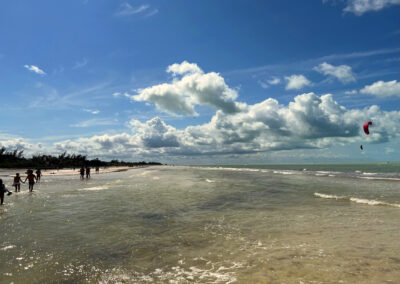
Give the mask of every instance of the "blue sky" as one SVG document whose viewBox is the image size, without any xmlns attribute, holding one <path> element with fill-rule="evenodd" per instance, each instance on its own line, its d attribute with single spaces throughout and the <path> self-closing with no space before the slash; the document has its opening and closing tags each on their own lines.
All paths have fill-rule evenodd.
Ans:
<svg viewBox="0 0 400 284">
<path fill-rule="evenodd" d="M 230 163 L 358 161 L 399 160 L 400 107 L 400 0 L 224 1 L 112 1 L 100 0 L 50 1 L 7 1 L 0 5 L 0 96 L 2 103 L 0 133 L 0 146 L 23 149 L 27 154 L 73 152 L 106 159 L 119 158 L 127 160 L 158 160 L 168 163 Z M 369 137 L 363 133 L 361 127 L 364 120 L 376 122 Z M 364 144 L 365 151 L 359 151 L 359 144 Z"/>
</svg>

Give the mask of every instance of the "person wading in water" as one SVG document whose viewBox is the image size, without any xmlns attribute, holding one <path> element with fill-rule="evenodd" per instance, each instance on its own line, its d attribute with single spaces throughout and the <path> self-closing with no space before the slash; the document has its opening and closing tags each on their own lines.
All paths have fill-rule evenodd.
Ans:
<svg viewBox="0 0 400 284">
<path fill-rule="evenodd" d="M 15 175 L 13 182 L 13 186 L 15 187 L 15 192 L 19 192 L 20 190 L 20 184 L 21 182 L 24 183 L 21 178 L 19 174 L 20 173 L 16 173 L 16 177 Z"/>
<path fill-rule="evenodd" d="M 36 180 L 37 180 L 36 176 L 33 174 L 33 170 L 28 170 L 27 173 L 28 174 L 24 182 L 26 182 L 26 180 L 29 180 L 29 192 L 32 192 L 33 190 L 34 185 Z"/>
</svg>

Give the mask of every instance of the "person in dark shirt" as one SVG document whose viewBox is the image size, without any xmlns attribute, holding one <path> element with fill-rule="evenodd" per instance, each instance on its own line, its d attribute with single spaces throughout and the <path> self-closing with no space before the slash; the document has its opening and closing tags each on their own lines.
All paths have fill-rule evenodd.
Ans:
<svg viewBox="0 0 400 284">
<path fill-rule="evenodd" d="M 90 167 L 86 167 L 86 178 L 89 179 L 90 177 Z"/>
<path fill-rule="evenodd" d="M 41 170 L 39 169 L 36 170 L 36 175 L 37 181 L 40 181 L 41 177 Z"/>
<path fill-rule="evenodd" d="M 11 193 L 5 186 L 3 183 L 2 179 L 0 179 L 0 205 L 3 205 L 5 192 L 8 192 L 8 195 L 12 194 Z"/>
<path fill-rule="evenodd" d="M 84 167 L 81 167 L 79 171 L 80 173 L 80 179 L 83 180 L 84 178 L 85 171 Z"/>
</svg>

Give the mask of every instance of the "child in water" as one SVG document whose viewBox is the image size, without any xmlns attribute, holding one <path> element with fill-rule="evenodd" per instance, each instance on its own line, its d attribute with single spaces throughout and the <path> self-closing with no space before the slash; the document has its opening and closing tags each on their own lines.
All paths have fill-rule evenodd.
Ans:
<svg viewBox="0 0 400 284">
<path fill-rule="evenodd" d="M 29 180 L 29 192 L 32 192 L 33 191 L 33 187 L 35 183 L 35 180 L 37 180 L 36 176 L 33 174 L 33 170 L 28 170 L 27 173 L 28 174 L 24 182 L 26 182 L 26 180 Z"/>
<path fill-rule="evenodd" d="M 20 190 L 20 183 L 22 182 L 24 183 L 19 175 L 19 173 L 16 173 L 16 177 L 15 175 L 13 182 L 13 186 L 15 187 L 15 192 L 19 192 Z"/>
</svg>

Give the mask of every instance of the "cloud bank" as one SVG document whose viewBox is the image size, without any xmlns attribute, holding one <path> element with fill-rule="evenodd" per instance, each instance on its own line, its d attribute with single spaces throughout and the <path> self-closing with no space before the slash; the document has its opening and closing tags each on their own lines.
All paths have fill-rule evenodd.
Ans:
<svg viewBox="0 0 400 284">
<path fill-rule="evenodd" d="M 355 143 L 383 143 L 393 141 L 400 133 L 400 111 L 385 111 L 374 105 L 361 109 L 348 109 L 335 101 L 332 94 L 317 95 L 312 92 L 297 95 L 286 105 L 280 104 L 278 100 L 269 98 L 255 104 L 237 103 L 238 93 L 227 85 L 223 77 L 215 72 L 206 73 L 194 63 L 184 62 L 168 66 L 167 71 L 173 77 L 171 82 L 154 85 L 141 90 L 135 95 L 123 95 L 135 101 L 153 102 L 158 109 L 174 114 L 194 115 L 196 105 L 207 105 L 216 109 L 215 113 L 207 123 L 192 125 L 179 129 L 166 123 L 158 116 L 146 121 L 132 119 L 127 124 L 131 131 L 112 135 L 106 134 L 83 138 L 63 140 L 46 146 L 46 151 L 56 153 L 66 151 L 101 157 L 132 159 L 140 157 L 157 160 L 163 158 L 168 159 L 176 157 L 222 156 L 267 153 L 273 153 L 284 150 L 311 149 L 323 149 L 333 146 Z M 43 149 L 41 144 L 34 144 L 19 138 L 0 139 L 0 145 L 12 149 L 26 150 L 26 153 L 34 153 Z M 398 91 L 398 81 L 385 82 L 379 81 L 363 89 L 360 93 L 367 92 L 377 94 L 391 94 Z M 104 121 L 100 118 L 83 122 L 73 126 L 80 127 L 87 127 L 101 123 L 110 123 L 110 119 Z M 362 124 L 369 120 L 373 121 L 372 133 L 367 136 L 363 133 Z"/>
</svg>

